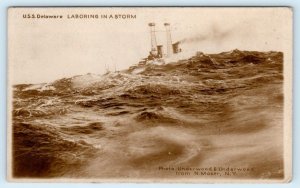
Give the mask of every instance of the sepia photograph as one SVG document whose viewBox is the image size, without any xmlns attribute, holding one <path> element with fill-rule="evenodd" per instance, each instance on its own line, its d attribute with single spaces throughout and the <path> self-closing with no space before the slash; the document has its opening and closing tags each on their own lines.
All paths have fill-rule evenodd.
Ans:
<svg viewBox="0 0 300 188">
<path fill-rule="evenodd" d="M 291 7 L 10 7 L 8 11 L 8 81 L 7 176 L 11 182 L 150 182 L 205 183 L 238 182 L 286 183 L 292 180 L 292 23 L 293 14 Z"/>
</svg>

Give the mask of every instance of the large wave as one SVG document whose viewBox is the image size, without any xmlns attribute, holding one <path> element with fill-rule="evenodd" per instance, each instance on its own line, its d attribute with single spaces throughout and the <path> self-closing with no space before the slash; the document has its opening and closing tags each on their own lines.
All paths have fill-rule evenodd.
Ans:
<svg viewBox="0 0 300 188">
<path fill-rule="evenodd" d="M 57 177 L 61 176 L 72 177 L 132 177 L 136 178 L 157 177 L 174 177 L 174 174 L 158 173 L 153 166 L 193 166 L 197 167 L 213 165 L 224 165 L 253 167 L 257 170 L 248 174 L 241 174 L 236 177 L 255 178 L 283 178 L 282 142 L 283 68 L 283 54 L 279 52 L 233 51 L 216 54 L 206 54 L 199 52 L 190 58 L 170 61 L 163 64 L 136 65 L 124 71 L 112 72 L 102 75 L 89 74 L 60 79 L 50 83 L 14 85 L 13 102 L 13 147 L 14 175 L 18 177 Z M 249 156 L 258 156 L 255 160 Z"/>
</svg>

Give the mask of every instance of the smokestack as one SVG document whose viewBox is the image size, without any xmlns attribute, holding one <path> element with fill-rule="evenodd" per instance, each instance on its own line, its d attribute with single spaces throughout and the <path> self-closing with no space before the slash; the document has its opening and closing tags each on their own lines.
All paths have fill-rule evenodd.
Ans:
<svg viewBox="0 0 300 188">
<path fill-rule="evenodd" d="M 166 29 L 167 45 L 167 57 L 170 57 L 172 54 L 172 41 L 171 37 L 170 24 L 168 23 L 164 23 L 164 25 Z"/>
<path fill-rule="evenodd" d="M 148 24 L 150 28 L 151 40 L 151 52 L 153 53 L 157 53 L 157 45 L 155 33 L 155 23 L 150 23 Z"/>
<path fill-rule="evenodd" d="M 158 45 L 157 48 L 158 57 L 162 57 L 161 58 L 164 56 L 163 51 L 163 46 L 162 45 Z"/>
</svg>

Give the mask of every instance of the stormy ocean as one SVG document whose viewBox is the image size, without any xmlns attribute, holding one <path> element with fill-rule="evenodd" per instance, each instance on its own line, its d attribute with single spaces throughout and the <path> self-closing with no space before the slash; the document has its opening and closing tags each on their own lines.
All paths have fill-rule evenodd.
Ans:
<svg viewBox="0 0 300 188">
<path fill-rule="evenodd" d="M 283 54 L 279 52 L 263 52 L 234 50 L 217 54 L 206 54 L 199 52 L 193 57 L 165 64 L 152 64 L 138 65 L 122 71 L 110 72 L 103 75 L 89 74 L 60 79 L 50 83 L 15 85 L 13 89 L 13 176 L 19 178 L 25 177 L 44 178 L 60 177 L 71 178 L 160 178 L 211 178 L 280 179 L 284 177 L 283 164 Z M 222 174 L 225 170 L 235 169 L 233 174 Z"/>
</svg>

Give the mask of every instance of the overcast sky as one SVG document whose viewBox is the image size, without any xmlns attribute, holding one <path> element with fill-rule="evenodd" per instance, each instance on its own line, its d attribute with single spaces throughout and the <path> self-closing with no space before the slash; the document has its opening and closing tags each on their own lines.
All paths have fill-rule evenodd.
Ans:
<svg viewBox="0 0 300 188">
<path fill-rule="evenodd" d="M 277 8 L 201 8 L 150 8 L 146 9 L 134 8 L 101 8 L 69 9 L 65 8 L 27 9 L 9 9 L 9 54 L 10 78 L 13 84 L 22 83 L 35 83 L 48 82 L 60 78 L 89 73 L 101 74 L 105 72 L 105 66 L 112 70 L 115 66 L 119 70 L 127 68 L 147 56 L 150 48 L 150 36 L 148 22 L 156 22 L 158 43 L 164 44 L 166 40 L 163 23 L 167 22 L 171 24 L 173 42 L 180 40 L 185 41 L 182 51 L 202 51 L 206 53 L 212 53 L 232 50 L 233 49 L 267 51 L 273 50 L 286 52 L 289 47 L 291 39 L 291 11 L 286 8 L 281 9 Z M 104 15 L 126 14 L 136 15 L 136 19 L 68 19 L 67 17 L 75 14 Z M 63 15 L 63 19 L 24 19 L 22 14 Z"/>
</svg>

